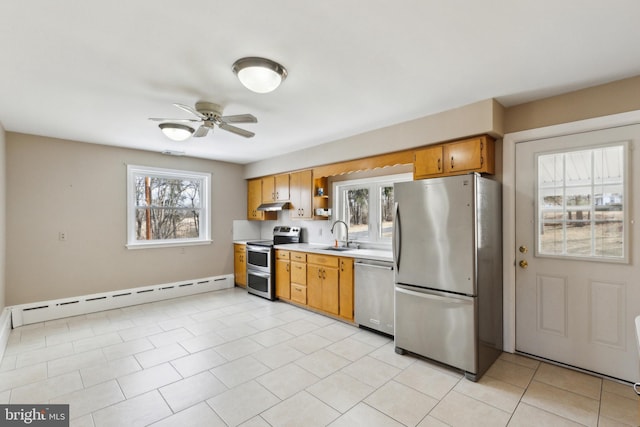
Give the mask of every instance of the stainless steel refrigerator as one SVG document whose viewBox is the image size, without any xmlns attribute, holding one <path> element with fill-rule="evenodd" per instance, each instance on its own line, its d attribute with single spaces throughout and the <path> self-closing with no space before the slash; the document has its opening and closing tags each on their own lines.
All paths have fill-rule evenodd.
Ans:
<svg viewBox="0 0 640 427">
<path fill-rule="evenodd" d="M 399 183 L 394 185 L 395 213 L 393 236 L 393 252 L 395 268 L 395 348 L 397 353 L 411 352 L 462 370 L 468 379 L 475 381 L 486 371 L 500 354 L 503 346 L 501 192 L 499 182 L 474 174 Z"/>
</svg>

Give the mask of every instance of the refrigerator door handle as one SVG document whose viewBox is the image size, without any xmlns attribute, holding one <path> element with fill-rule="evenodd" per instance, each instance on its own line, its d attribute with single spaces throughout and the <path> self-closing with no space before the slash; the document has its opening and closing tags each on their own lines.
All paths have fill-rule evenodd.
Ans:
<svg viewBox="0 0 640 427">
<path fill-rule="evenodd" d="M 401 252 L 401 228 L 400 219 L 399 204 L 396 202 L 394 205 L 394 218 L 392 247 L 394 266 L 395 270 L 399 271 L 400 260 Z"/>
</svg>

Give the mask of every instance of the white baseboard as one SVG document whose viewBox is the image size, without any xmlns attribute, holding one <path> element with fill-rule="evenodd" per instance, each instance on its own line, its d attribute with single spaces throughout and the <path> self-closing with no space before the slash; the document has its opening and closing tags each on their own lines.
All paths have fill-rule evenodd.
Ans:
<svg viewBox="0 0 640 427">
<path fill-rule="evenodd" d="M 13 327 L 57 319 L 152 302 L 234 287 L 234 274 L 225 275 L 182 282 L 178 282 L 82 296 L 20 305 L 8 307 L 5 312 L 9 311 Z M 0 318 L 0 327 L 4 326 L 3 320 L 6 312 Z M 0 340 L 3 336 L 3 330 L 0 330 Z M 4 347 L 0 348 L 4 351 Z"/>
<path fill-rule="evenodd" d="M 2 361 L 12 328 L 11 325 L 11 309 L 7 307 L 0 313 L 0 361 Z"/>
</svg>

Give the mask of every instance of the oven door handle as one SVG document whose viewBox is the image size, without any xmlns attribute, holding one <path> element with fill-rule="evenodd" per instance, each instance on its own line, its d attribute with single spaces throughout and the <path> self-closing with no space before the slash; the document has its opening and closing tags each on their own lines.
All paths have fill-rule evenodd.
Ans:
<svg viewBox="0 0 640 427">
<path fill-rule="evenodd" d="M 247 251 L 264 253 L 268 253 L 272 250 L 271 249 L 270 247 L 252 246 L 247 246 Z"/>
<path fill-rule="evenodd" d="M 265 278 L 269 279 L 271 275 L 269 274 L 271 273 L 266 273 L 249 269 L 247 271 L 248 276 L 249 275 L 256 276 L 258 277 Z"/>
</svg>

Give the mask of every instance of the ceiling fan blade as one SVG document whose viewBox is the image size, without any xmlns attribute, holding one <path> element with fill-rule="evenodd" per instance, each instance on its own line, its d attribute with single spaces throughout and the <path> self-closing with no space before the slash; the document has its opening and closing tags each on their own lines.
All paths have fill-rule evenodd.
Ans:
<svg viewBox="0 0 640 427">
<path fill-rule="evenodd" d="M 203 137 L 207 135 L 210 129 L 210 127 L 206 125 L 201 125 L 195 132 L 193 135 L 193 137 Z"/>
<path fill-rule="evenodd" d="M 255 133 L 233 126 L 229 125 L 225 123 L 222 123 L 218 126 L 222 129 L 236 134 L 244 137 L 249 138 L 254 137 Z"/>
<path fill-rule="evenodd" d="M 221 121 L 228 123 L 257 123 L 257 118 L 251 114 L 242 114 L 238 115 L 233 115 L 220 117 Z"/>
<path fill-rule="evenodd" d="M 153 121 L 168 122 L 183 122 L 190 123 L 195 122 L 199 122 L 202 120 L 194 119 L 184 119 L 164 118 L 150 118 L 148 119 Z"/>
<path fill-rule="evenodd" d="M 192 107 L 182 104 L 174 103 L 173 105 L 194 115 L 202 119 L 203 119 L 207 118 Z"/>
</svg>

